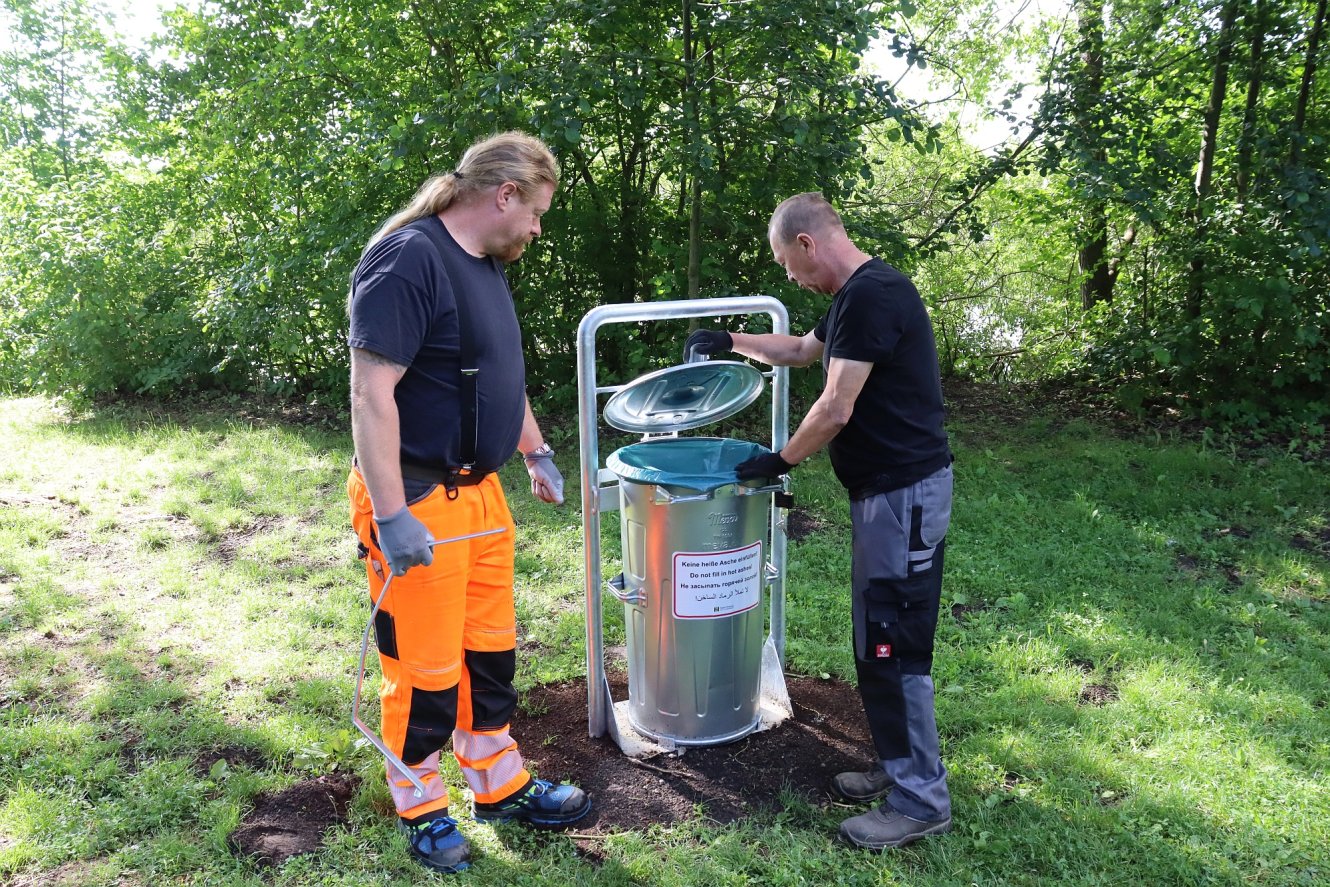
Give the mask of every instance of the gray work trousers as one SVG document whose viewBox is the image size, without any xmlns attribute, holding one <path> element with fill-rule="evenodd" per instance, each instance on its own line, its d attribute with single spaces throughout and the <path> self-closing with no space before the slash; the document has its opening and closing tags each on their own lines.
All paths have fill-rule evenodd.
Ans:
<svg viewBox="0 0 1330 887">
<path fill-rule="evenodd" d="M 935 821 L 950 817 L 950 802 L 936 725 L 931 666 L 940 599 L 946 533 L 950 522 L 953 478 L 950 465 L 911 486 L 852 502 L 853 552 L 853 610 L 855 657 L 859 689 L 881 766 L 896 784 L 886 799 L 891 808 L 918 820 Z"/>
</svg>

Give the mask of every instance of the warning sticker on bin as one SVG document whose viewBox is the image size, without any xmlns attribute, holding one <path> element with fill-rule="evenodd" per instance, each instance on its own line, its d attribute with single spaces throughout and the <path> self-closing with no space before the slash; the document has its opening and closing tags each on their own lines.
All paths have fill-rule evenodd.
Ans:
<svg viewBox="0 0 1330 887">
<path fill-rule="evenodd" d="M 762 542 L 758 541 L 746 547 L 718 552 L 676 552 L 673 557 L 674 601 L 674 614 L 677 619 L 723 618 L 754 608 L 760 601 L 763 557 Z"/>
</svg>

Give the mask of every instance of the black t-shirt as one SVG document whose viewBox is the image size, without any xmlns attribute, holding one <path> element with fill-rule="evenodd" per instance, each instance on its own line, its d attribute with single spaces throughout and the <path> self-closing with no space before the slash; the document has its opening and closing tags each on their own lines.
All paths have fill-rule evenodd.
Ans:
<svg viewBox="0 0 1330 887">
<path fill-rule="evenodd" d="M 475 467 L 477 471 L 495 471 L 515 452 L 524 418 L 525 384 L 521 334 L 510 290 L 501 263 L 493 257 L 475 258 L 458 245 L 438 218 L 432 216 L 388 234 L 362 257 L 353 277 L 348 345 L 378 354 L 408 368 L 394 391 L 401 425 L 401 459 L 435 468 L 456 468 L 461 466 L 459 389 L 461 357 L 456 292 L 464 292 L 477 367 L 477 447 Z M 442 256 L 419 226 L 429 224 L 443 230 L 447 248 Z"/>
<path fill-rule="evenodd" d="M 836 476 L 855 499 L 907 486 L 950 464 L 951 457 L 943 424 L 943 405 L 939 369 L 932 324 L 916 288 L 903 273 L 874 257 L 860 266 L 839 291 L 813 334 L 824 343 L 824 367 L 831 357 L 867 362 L 874 365 L 855 403 L 849 422 L 827 446 Z"/>
</svg>

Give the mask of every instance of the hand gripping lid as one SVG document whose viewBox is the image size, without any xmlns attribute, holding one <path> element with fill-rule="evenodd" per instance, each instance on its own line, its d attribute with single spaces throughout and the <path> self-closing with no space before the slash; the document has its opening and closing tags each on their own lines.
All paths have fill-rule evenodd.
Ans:
<svg viewBox="0 0 1330 887">
<path fill-rule="evenodd" d="M 627 384 L 610 399 L 604 410 L 604 418 L 611 426 L 624 431 L 643 433 L 666 433 L 694 429 L 725 418 L 745 408 L 762 394 L 763 378 L 760 371 L 745 362 L 708 360 L 678 365 L 644 375 Z"/>
</svg>

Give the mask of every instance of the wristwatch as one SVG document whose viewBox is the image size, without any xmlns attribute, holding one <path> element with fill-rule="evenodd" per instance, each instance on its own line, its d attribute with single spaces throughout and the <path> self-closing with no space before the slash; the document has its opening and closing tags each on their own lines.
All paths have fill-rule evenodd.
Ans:
<svg viewBox="0 0 1330 887">
<path fill-rule="evenodd" d="M 540 446 L 530 452 L 523 454 L 523 458 L 527 460 L 541 458 L 550 458 L 554 456 L 554 451 L 548 444 L 543 442 Z"/>
</svg>

